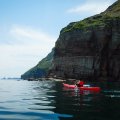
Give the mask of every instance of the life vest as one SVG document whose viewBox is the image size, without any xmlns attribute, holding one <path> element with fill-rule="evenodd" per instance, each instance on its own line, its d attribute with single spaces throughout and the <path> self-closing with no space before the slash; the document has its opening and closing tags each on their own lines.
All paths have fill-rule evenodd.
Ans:
<svg viewBox="0 0 120 120">
<path fill-rule="evenodd" d="M 82 87 L 84 84 L 84 82 L 82 81 L 78 82 L 77 85 L 78 87 Z"/>
</svg>

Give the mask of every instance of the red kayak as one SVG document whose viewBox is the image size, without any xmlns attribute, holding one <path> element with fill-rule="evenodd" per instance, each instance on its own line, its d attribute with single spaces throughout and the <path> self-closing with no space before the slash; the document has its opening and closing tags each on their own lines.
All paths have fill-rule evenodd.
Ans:
<svg viewBox="0 0 120 120">
<path fill-rule="evenodd" d="M 63 86 L 71 89 L 79 88 L 81 90 L 85 90 L 96 91 L 100 91 L 101 90 L 100 87 L 89 87 L 85 86 L 81 87 L 77 87 L 76 85 L 71 85 L 63 83 Z"/>
</svg>

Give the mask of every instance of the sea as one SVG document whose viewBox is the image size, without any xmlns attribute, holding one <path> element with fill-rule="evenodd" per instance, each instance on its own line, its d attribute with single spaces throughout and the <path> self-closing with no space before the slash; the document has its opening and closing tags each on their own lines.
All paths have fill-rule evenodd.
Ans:
<svg viewBox="0 0 120 120">
<path fill-rule="evenodd" d="M 62 82 L 56 81 L 32 81 L 13 79 L 15 80 L 0 80 L 0 120 L 120 120 L 120 83 L 116 82 L 92 82 L 86 83 L 91 85 L 92 86 L 97 86 L 101 87 L 101 91 L 99 92 L 81 91 L 78 89 L 68 89 L 63 87 Z"/>
</svg>

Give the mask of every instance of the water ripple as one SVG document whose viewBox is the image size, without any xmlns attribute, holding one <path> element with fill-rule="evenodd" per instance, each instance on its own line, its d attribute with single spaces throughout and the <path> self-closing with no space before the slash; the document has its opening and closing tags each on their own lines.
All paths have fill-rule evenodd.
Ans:
<svg viewBox="0 0 120 120">
<path fill-rule="evenodd" d="M 120 118 L 119 109 L 120 111 L 120 93 L 119 86 L 113 89 L 113 87 L 109 89 L 102 89 L 102 93 L 96 93 L 88 91 L 73 90 L 69 89 L 64 89 L 62 85 L 63 84 L 59 82 L 47 81 L 14 81 L 2 81 L 1 79 L 0 84 L 0 120 L 107 120 L 105 119 L 113 120 L 112 111 L 118 117 L 116 118 Z"/>
<path fill-rule="evenodd" d="M 59 120 L 58 116 L 59 117 L 63 117 L 67 118 L 68 117 L 72 117 L 72 115 L 63 114 L 51 113 L 53 114 L 49 113 L 42 113 L 38 112 L 40 113 L 36 112 L 20 112 L 6 111 L 0 111 L 0 115 L 11 115 L 9 117 L 13 115 L 20 115 L 18 116 L 21 117 L 20 116 L 25 118 L 24 119 L 24 120 L 27 119 L 42 120 Z M 12 118 L 12 120 L 23 120 L 23 118 L 19 119 L 21 118 L 16 118 Z M 4 118 L 1 120 L 5 120 L 6 119 L 7 120 L 8 118 Z"/>
</svg>

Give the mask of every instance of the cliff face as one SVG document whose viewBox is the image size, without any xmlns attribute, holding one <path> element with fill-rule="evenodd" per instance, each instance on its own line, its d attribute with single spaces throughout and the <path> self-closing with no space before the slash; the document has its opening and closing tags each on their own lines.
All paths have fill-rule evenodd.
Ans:
<svg viewBox="0 0 120 120">
<path fill-rule="evenodd" d="M 49 68 L 52 66 L 52 61 L 54 52 L 54 48 L 51 52 L 52 53 L 50 53 L 43 59 L 34 67 L 29 70 L 22 75 L 21 76 L 22 79 L 31 79 L 34 78 L 32 79 L 36 78 L 45 77 L 48 73 Z"/>
<path fill-rule="evenodd" d="M 48 75 L 53 77 L 68 78 L 74 78 L 78 79 L 89 78 L 97 78 L 101 77 L 108 78 L 112 78 L 118 80 L 120 80 L 120 0 L 118 0 L 105 11 L 102 13 L 85 19 L 81 21 L 71 23 L 66 27 L 61 30 L 60 35 L 57 41 L 55 47 L 49 55 L 45 58 L 39 62 L 36 66 L 25 73 L 20 77 L 24 79 L 37 78 L 42 77 Z"/>
<path fill-rule="evenodd" d="M 78 22 L 75 22 L 71 23 L 66 27 L 61 30 L 60 35 L 56 43 L 54 52 L 53 65 L 52 69 L 50 71 L 50 75 L 52 76 L 64 78 L 77 78 L 75 79 L 94 77 L 109 77 L 117 79 L 117 80 L 120 79 L 120 1 L 117 1 L 104 12 L 98 15 L 93 16 Z"/>
</svg>

